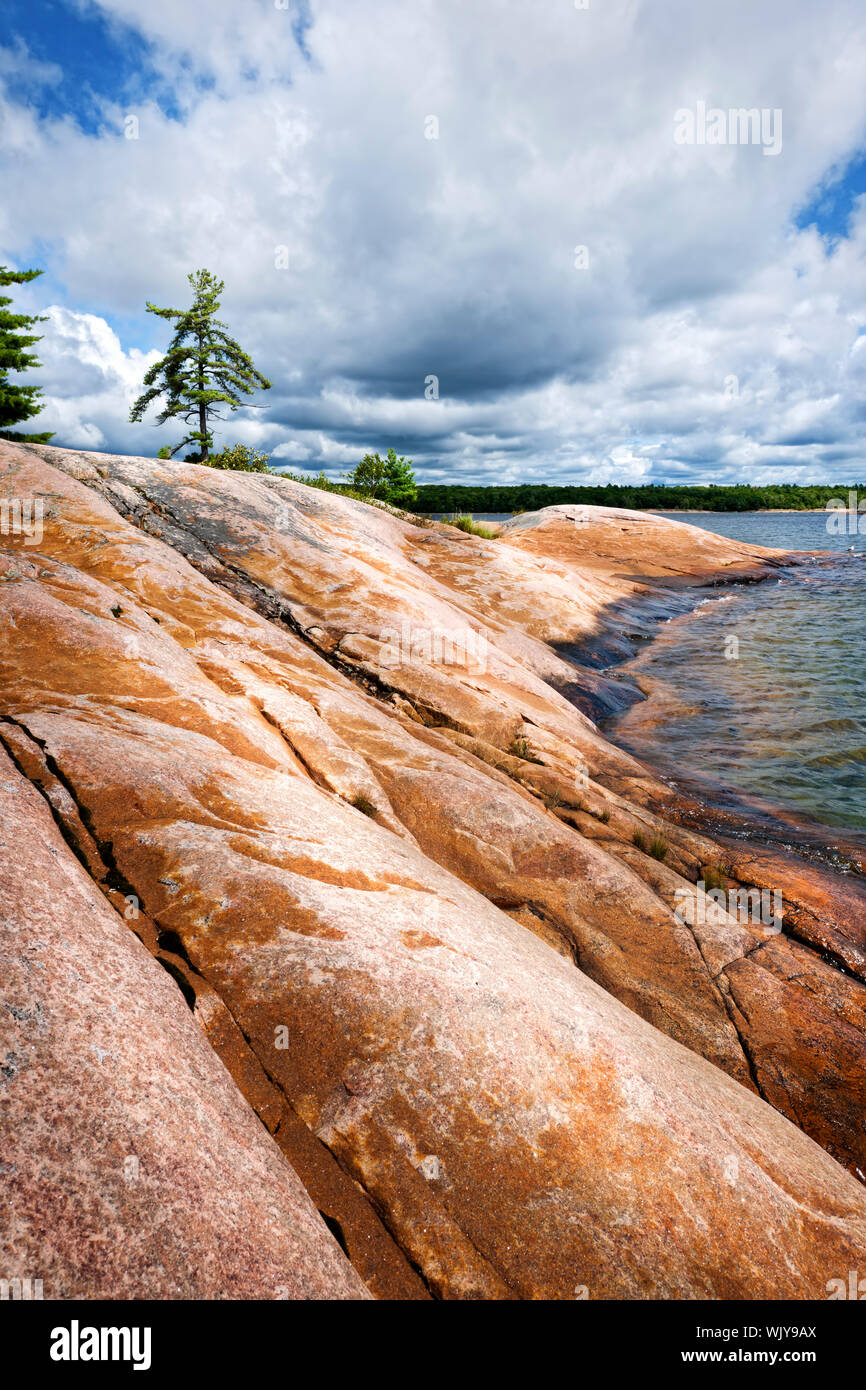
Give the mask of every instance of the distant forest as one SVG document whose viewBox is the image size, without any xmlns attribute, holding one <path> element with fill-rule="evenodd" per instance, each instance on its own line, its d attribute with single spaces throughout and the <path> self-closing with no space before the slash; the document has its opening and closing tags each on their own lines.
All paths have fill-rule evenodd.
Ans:
<svg viewBox="0 0 866 1390">
<path fill-rule="evenodd" d="M 614 484 L 595 486 L 529 484 L 480 486 L 453 484 L 419 484 L 414 511 L 421 513 L 485 513 L 531 511 L 547 506 L 568 503 L 607 506 L 641 510 L 742 512 L 764 510 L 796 510 L 823 509 L 830 499 L 840 498 L 847 502 L 848 488 L 858 487 L 863 493 L 865 485 L 850 483 L 800 485 L 779 483 L 765 486 L 735 485 L 696 486 L 653 484 L 634 486 Z"/>
</svg>

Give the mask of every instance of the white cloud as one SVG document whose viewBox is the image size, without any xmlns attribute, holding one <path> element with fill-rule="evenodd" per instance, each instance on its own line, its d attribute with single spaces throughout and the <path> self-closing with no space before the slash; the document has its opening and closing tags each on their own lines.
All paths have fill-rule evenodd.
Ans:
<svg viewBox="0 0 866 1390">
<path fill-rule="evenodd" d="M 51 305 L 46 312 L 47 322 L 40 326 L 44 336 L 38 347 L 41 368 L 38 374 L 44 390 L 44 407 L 36 423 L 27 428 L 53 431 L 72 447 L 99 448 L 116 438 L 125 428 L 132 402 L 140 392 L 143 377 L 148 367 L 159 355 L 154 351 L 146 354 L 136 349 L 125 352 L 116 334 L 101 317 Z"/>
<path fill-rule="evenodd" d="M 309 63 L 297 43 L 299 7 L 281 11 L 269 0 L 212 0 L 205 25 L 196 8 L 169 0 L 100 0 L 99 11 L 133 27 L 150 43 L 182 116 L 163 114 L 157 88 L 135 106 L 140 138 L 123 139 L 124 105 L 104 106 L 104 132 L 84 135 L 72 121 L 44 121 L 6 98 L 0 248 L 19 264 L 35 236 L 48 247 L 68 305 L 45 326 L 41 379 L 51 400 L 44 422 L 71 444 L 96 429 L 107 447 L 149 451 L 178 435 L 127 424 L 128 407 L 150 357 L 124 348 L 98 313 L 132 322 L 148 300 L 185 303 L 187 271 L 204 264 L 227 280 L 222 313 L 274 385 L 259 411 L 225 422 L 224 433 L 337 476 L 367 448 L 398 447 L 434 476 L 521 479 L 692 476 L 700 478 L 845 477 L 860 474 L 863 353 L 857 336 L 866 319 L 866 213 L 860 204 L 849 237 L 831 252 L 814 231 L 795 232 L 791 218 L 831 166 L 842 166 L 866 131 L 865 36 L 857 0 L 730 1 L 723 14 L 687 0 L 611 0 L 579 12 L 566 0 L 469 6 L 456 0 L 315 1 L 304 34 Z M 711 105 L 782 108 L 784 148 L 771 160 L 754 147 L 677 146 L 674 113 L 700 99 Z M 150 341 L 164 351 L 168 326 L 149 319 Z M 440 400 L 423 397 L 429 374 L 439 377 Z M 437 115 L 439 140 L 425 140 L 425 119 Z M 574 266 L 577 245 L 588 247 L 588 269 Z M 288 248 L 288 269 L 275 266 L 278 247 Z"/>
</svg>

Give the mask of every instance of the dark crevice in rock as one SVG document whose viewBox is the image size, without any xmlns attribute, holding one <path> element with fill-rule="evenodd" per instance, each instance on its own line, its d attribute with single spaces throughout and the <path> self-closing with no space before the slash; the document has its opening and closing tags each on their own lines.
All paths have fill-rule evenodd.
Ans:
<svg viewBox="0 0 866 1390">
<path fill-rule="evenodd" d="M 811 939 L 800 930 L 789 925 L 783 925 L 782 930 L 783 935 L 802 946 L 814 955 L 844 975 L 862 985 L 866 982 L 866 972 L 854 970 L 841 954 L 828 944 L 817 945 L 814 938 Z"/>
<path fill-rule="evenodd" d="M 80 814 L 80 808 L 74 794 L 49 766 L 48 758 L 44 746 L 32 733 L 23 721 L 4 713 L 0 718 L 0 741 L 20 774 L 33 785 L 45 802 L 57 828 L 68 847 L 90 877 L 95 877 L 93 864 L 88 859 L 87 848 L 82 841 L 82 832 L 91 842 L 90 848 L 96 853 L 96 858 L 101 861 L 92 838 Z M 4 726 L 19 731 L 36 752 L 38 759 L 68 793 L 76 806 L 80 825 L 73 828 L 51 799 L 48 787 L 28 770 L 21 755 L 20 744 L 4 733 Z M 98 886 L 103 887 L 103 883 L 97 879 Z M 103 865 L 107 876 L 107 866 Z"/>
<path fill-rule="evenodd" d="M 574 934 L 565 927 L 543 907 L 529 900 L 518 898 L 506 898 L 496 895 L 484 894 L 490 903 L 519 922 L 519 913 L 526 913 L 536 920 L 540 928 L 526 927 L 555 950 L 559 949 L 548 938 L 553 936 L 563 949 L 560 953 L 568 956 L 577 968 L 582 970 L 579 944 Z M 472 883 L 478 892 L 483 891 Z"/>
<path fill-rule="evenodd" d="M 252 1040 L 240 1019 L 233 1014 L 227 1003 L 222 1000 L 245 1043 L 253 1054 L 267 1079 L 278 1091 L 295 1120 L 304 1126 L 315 1142 L 329 1154 L 347 1180 L 355 1185 L 363 1193 L 364 1198 L 403 1257 L 421 1281 L 430 1298 L 438 1298 L 424 1274 L 389 1222 L 389 1213 L 368 1191 L 356 1173 L 349 1171 L 341 1161 L 340 1157 L 302 1118 L 296 1108 L 292 1097 L 269 1068 L 264 1059 L 256 1049 Z M 278 1126 L 274 1134 L 275 1139 L 279 1137 L 282 1126 Z"/>
<path fill-rule="evenodd" d="M 245 1042 L 255 1056 L 257 1061 L 268 1080 L 279 1092 L 294 1117 L 302 1123 L 318 1144 L 328 1152 L 346 1178 L 359 1189 L 394 1244 L 423 1285 L 430 1298 L 439 1299 L 440 1295 L 432 1286 L 427 1276 L 411 1252 L 385 1204 L 368 1190 L 354 1164 L 350 1170 L 344 1162 L 341 1154 L 303 1120 L 294 1105 L 293 1098 L 269 1068 L 264 1059 L 256 1050 L 253 1042 L 239 1018 L 232 1014 L 232 1018 Z M 461 1234 L 477 1249 L 461 1225 Z M 279 1135 L 279 1126 L 274 1136 Z M 227 1003 L 226 1008 L 231 1012 Z"/>
<path fill-rule="evenodd" d="M 183 942 L 177 932 L 171 929 L 158 929 L 158 941 L 159 947 L 179 957 L 189 968 L 194 970 Z"/>
<path fill-rule="evenodd" d="M 348 1247 L 343 1229 L 339 1221 L 335 1218 L 329 1215 L 323 1210 L 319 1208 L 319 1214 L 325 1224 L 341 1248 L 347 1259 L 351 1260 Z"/>
<path fill-rule="evenodd" d="M 155 957 L 176 983 L 190 1009 L 194 1011 L 197 997 L 195 990 L 190 983 L 186 973 L 178 964 L 162 956 Z"/>
<path fill-rule="evenodd" d="M 407 1235 L 400 1227 L 400 1222 L 381 1194 L 371 1191 L 361 1170 L 359 1155 L 356 1151 L 350 1151 L 348 1155 L 322 1137 L 320 1141 L 327 1148 L 342 1171 L 363 1193 L 407 1262 L 424 1286 L 430 1298 L 439 1301 L 447 1297 L 436 1287 L 432 1277 L 424 1269 L 411 1247 L 411 1232 Z M 479 1261 L 498 1281 L 505 1296 L 511 1298 L 516 1296 L 505 1275 L 483 1252 L 443 1201 L 441 1206 L 455 1232 L 465 1241 Z"/>
<path fill-rule="evenodd" d="M 112 894 L 120 894 L 124 899 L 133 898 L 138 905 L 142 903 L 141 896 L 118 870 L 108 845 L 95 836 L 90 819 L 71 782 L 62 772 L 54 758 L 48 754 L 44 744 L 23 722 L 7 716 L 0 717 L 0 740 L 19 772 L 43 798 L 63 839 L 80 864 L 108 899 L 113 909 L 120 915 L 117 902 L 112 900 Z M 134 920 L 125 922 L 151 951 L 152 955 L 174 980 L 190 1008 L 194 1008 L 196 995 L 187 975 L 164 952 L 169 951 L 178 956 L 191 974 L 197 975 L 176 933 L 160 931 L 156 922 L 142 908 Z M 45 770 L 68 794 L 75 807 L 78 823 L 73 828 L 68 819 L 54 804 L 44 779 L 37 779 L 25 765 L 20 749 L 3 730 L 4 724 L 19 730 L 41 757 Z M 144 938 L 142 919 L 151 929 L 160 949 L 156 950 Z"/>
<path fill-rule="evenodd" d="M 101 838 L 96 830 L 91 813 L 82 801 L 74 784 L 61 768 L 47 748 L 46 742 L 33 733 L 22 721 L 18 725 L 41 750 L 47 769 L 68 794 L 73 801 L 82 825 L 87 832 L 105 871 L 104 886 L 114 890 L 124 897 L 135 897 L 138 902 L 142 902 L 141 896 L 120 871 L 114 856 L 112 843 Z M 84 867 L 91 871 L 86 862 Z"/>
<path fill-rule="evenodd" d="M 747 1036 L 741 1029 L 736 1015 L 743 1012 L 731 997 L 728 991 L 719 988 L 719 994 L 724 1004 L 728 1016 L 739 1040 L 744 1059 L 752 1082 L 758 1095 L 770 1104 L 764 1088 L 761 1082 L 754 1055 Z"/>
</svg>

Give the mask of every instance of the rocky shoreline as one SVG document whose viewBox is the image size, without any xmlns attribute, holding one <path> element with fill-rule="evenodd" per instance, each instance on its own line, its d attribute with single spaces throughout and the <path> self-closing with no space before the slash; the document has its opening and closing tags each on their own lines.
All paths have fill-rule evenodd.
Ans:
<svg viewBox="0 0 866 1390">
<path fill-rule="evenodd" d="M 655 613 L 656 625 L 652 635 L 643 635 L 605 669 L 627 693 L 615 707 L 598 709 L 599 727 L 618 747 L 647 763 L 688 804 L 690 822 L 709 832 L 788 847 L 833 867 L 860 874 L 866 873 L 866 836 L 854 829 L 832 826 L 801 809 L 783 805 L 755 793 L 720 782 L 717 777 L 685 768 L 669 755 L 664 732 L 667 722 L 678 717 L 677 693 L 655 675 L 649 675 L 656 638 L 663 635 L 657 623 L 692 624 L 712 615 L 706 605 L 735 596 L 741 585 L 777 579 L 780 572 L 776 566 L 757 580 L 752 577 L 718 585 L 709 599 L 700 591 L 692 591 L 687 604 L 675 603 L 660 617 Z M 841 557 L 828 552 L 794 552 L 784 568 L 791 570 L 839 565 Z M 620 719 L 624 711 L 630 713 L 627 721 Z"/>
<path fill-rule="evenodd" d="M 743 843 L 697 820 L 694 805 L 603 735 L 595 722 L 623 697 L 605 666 L 697 586 L 758 581 L 791 558 L 647 514 L 564 506 L 513 519 L 493 542 L 271 477 L 0 442 L 3 496 L 41 501 L 39 535 L 4 526 L 0 601 L 4 840 L 0 887 L 7 975 L 0 1050 L 15 1144 L 0 1178 L 11 1219 L 0 1239 L 8 1277 L 44 1269 L 46 1297 L 182 1297 L 575 1298 L 738 1298 L 826 1298 L 826 1282 L 866 1259 L 865 1188 L 866 894 L 862 872 L 843 874 L 780 846 Z M 725 911 L 699 921 L 697 882 L 784 895 L 784 929 Z"/>
</svg>

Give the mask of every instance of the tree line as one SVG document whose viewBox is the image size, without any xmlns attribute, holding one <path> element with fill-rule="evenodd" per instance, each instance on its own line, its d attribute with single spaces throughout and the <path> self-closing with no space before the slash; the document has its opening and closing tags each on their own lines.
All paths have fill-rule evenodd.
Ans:
<svg viewBox="0 0 866 1390">
<path fill-rule="evenodd" d="M 742 484 L 704 486 L 660 483 L 633 485 L 611 483 L 603 485 L 539 484 L 498 485 L 419 484 L 414 509 L 421 514 L 446 513 L 511 513 L 536 510 L 546 506 L 569 504 L 598 505 L 636 510 L 746 512 L 761 510 L 822 510 L 830 499 L 840 497 L 850 486 L 863 489 L 866 485 L 853 483 L 807 484 L 780 483 L 757 486 Z"/>
</svg>

